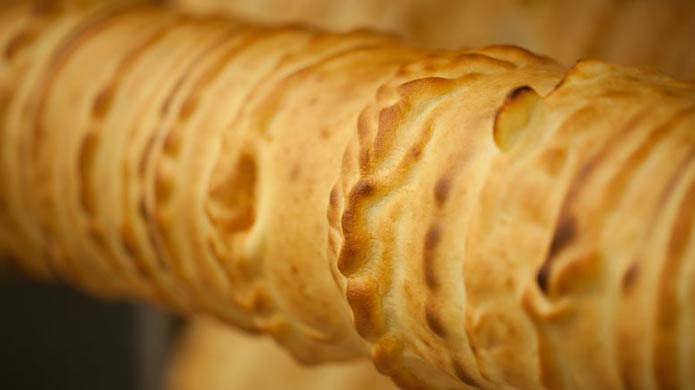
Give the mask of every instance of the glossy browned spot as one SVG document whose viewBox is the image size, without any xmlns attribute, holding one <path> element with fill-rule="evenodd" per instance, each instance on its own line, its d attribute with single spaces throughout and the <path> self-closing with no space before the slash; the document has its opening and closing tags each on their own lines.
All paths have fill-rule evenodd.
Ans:
<svg viewBox="0 0 695 390">
<path fill-rule="evenodd" d="M 163 152 L 171 156 L 178 156 L 180 152 L 181 148 L 181 134 L 178 128 L 174 128 L 169 132 L 165 138 L 163 145 Z"/>
<path fill-rule="evenodd" d="M 465 384 L 474 388 L 482 388 L 482 384 L 478 380 L 472 376 L 466 368 L 457 361 L 455 360 L 451 363 L 455 374 L 458 379 Z"/>
<path fill-rule="evenodd" d="M 441 237 L 440 227 L 435 223 L 433 223 L 426 234 L 424 242 L 423 255 L 424 267 L 424 274 L 426 285 L 432 290 L 436 290 L 439 285 L 436 275 L 436 268 L 434 264 L 435 254 L 436 248 L 440 241 Z"/>
<path fill-rule="evenodd" d="M 557 177 L 565 166 L 567 159 L 567 153 L 565 149 L 559 148 L 547 148 L 541 156 L 540 161 L 545 172 L 549 175 L 553 177 Z"/>
<path fill-rule="evenodd" d="M 438 336 L 442 338 L 446 338 L 447 333 L 436 309 L 430 302 L 425 309 L 425 316 L 426 322 L 429 328 Z"/>
<path fill-rule="evenodd" d="M 262 289 L 258 288 L 253 296 L 251 306 L 254 313 L 258 314 L 269 313 L 273 311 L 274 307 L 274 302 L 272 297 L 266 289 Z"/>
<path fill-rule="evenodd" d="M 319 133 L 319 137 L 322 139 L 328 139 L 331 137 L 332 133 L 331 129 L 327 127 L 323 127 L 320 131 Z"/>
<path fill-rule="evenodd" d="M 272 336 L 277 340 L 281 342 L 286 341 L 290 333 L 290 327 L 286 320 L 282 318 L 276 317 L 269 321 L 261 327 L 257 327 L 257 325 L 253 325 L 253 326 L 249 331 L 253 333 L 257 333 L 260 328 L 266 333 Z M 248 312 L 251 310 L 242 308 L 243 311 Z"/>
<path fill-rule="evenodd" d="M 292 167 L 289 172 L 289 178 L 291 181 L 295 181 L 300 177 L 301 173 L 301 166 L 298 162 L 292 166 Z"/>
<path fill-rule="evenodd" d="M 134 259 L 139 256 L 139 252 L 137 244 L 137 239 L 130 223 L 123 223 L 120 229 L 120 240 L 123 247 L 127 254 Z"/>
<path fill-rule="evenodd" d="M 434 196 L 437 207 L 442 207 L 446 202 L 448 198 L 451 187 L 451 177 L 448 175 L 443 175 L 436 183 L 434 189 Z"/>
<path fill-rule="evenodd" d="M 412 373 L 404 371 L 400 371 L 392 374 L 391 379 L 398 388 L 403 389 L 423 390 L 428 389 L 426 385 L 421 381 L 415 377 Z"/>
<path fill-rule="evenodd" d="M 414 146 L 410 149 L 410 153 L 411 157 L 415 160 L 419 160 L 422 154 L 422 150 L 421 146 L 417 145 L 415 146 Z"/>
<path fill-rule="evenodd" d="M 508 102 L 515 100 L 518 97 L 525 93 L 532 92 L 533 90 L 530 86 L 526 85 L 525 86 L 521 86 L 513 89 L 506 97 L 505 101 Z"/>
<path fill-rule="evenodd" d="M 132 259 L 130 259 L 136 271 L 139 276 L 145 279 L 152 279 L 154 275 L 150 271 L 150 269 L 141 262 L 136 259 L 130 258 Z M 159 288 L 160 287 L 155 287 L 152 289 L 158 290 Z M 160 292 L 159 290 L 158 294 L 162 294 L 161 290 Z"/>
<path fill-rule="evenodd" d="M 178 115 L 178 120 L 184 121 L 188 120 L 198 107 L 198 98 L 194 95 L 189 95 L 184 101 L 179 110 Z"/>
<path fill-rule="evenodd" d="M 622 292 L 626 293 L 630 292 L 632 287 L 639 277 L 640 269 L 638 262 L 635 262 L 629 266 L 627 270 L 623 276 L 622 283 Z"/>
<path fill-rule="evenodd" d="M 341 224 L 344 235 L 344 245 L 341 251 L 338 261 L 338 267 L 343 275 L 348 276 L 357 270 L 360 264 L 365 260 L 361 253 L 364 249 L 364 245 L 361 244 L 361 237 L 360 233 L 362 228 L 360 221 L 361 214 L 365 204 L 365 200 L 375 192 L 374 186 L 365 179 L 360 179 L 355 185 L 350 192 L 349 199 L 349 204 L 341 218 Z"/>
<path fill-rule="evenodd" d="M 560 216 L 560 219 L 555 229 L 548 253 L 544 262 L 538 270 L 536 280 L 539 287 L 544 293 L 548 293 L 548 287 L 551 269 L 553 262 L 562 249 L 563 249 L 573 241 L 577 234 L 577 225 L 575 217 L 571 214 L 565 214 Z"/>
<path fill-rule="evenodd" d="M 27 31 L 23 31 L 11 39 L 5 48 L 4 53 L 5 57 L 9 60 L 12 60 L 16 54 L 29 45 L 34 41 L 35 37 L 34 33 Z"/>
<path fill-rule="evenodd" d="M 363 259 L 360 255 L 360 237 L 357 232 L 360 228 L 357 223 L 358 215 L 355 209 L 356 205 L 352 204 L 344 212 L 341 219 L 341 224 L 344 236 L 344 245 L 340 252 L 338 260 L 338 270 L 345 276 L 349 276 L 357 270 Z"/>
<path fill-rule="evenodd" d="M 154 190 L 155 194 L 155 198 L 158 203 L 163 203 L 171 198 L 174 192 L 176 187 L 174 181 L 170 176 L 159 170 L 155 177 Z"/>
<path fill-rule="evenodd" d="M 402 104 L 397 104 L 384 108 L 379 113 L 379 120 L 378 129 L 373 144 L 374 159 L 378 161 L 380 157 L 390 153 L 390 147 L 394 139 L 400 119 L 403 116 L 404 108 Z"/>
<path fill-rule="evenodd" d="M 91 130 L 85 134 L 85 136 L 81 144 L 78 157 L 79 165 L 79 172 L 82 179 L 80 189 L 80 199 L 82 207 L 88 214 L 93 215 L 96 209 L 96 201 L 94 195 L 89 187 L 83 184 L 90 172 L 95 155 L 98 138 L 98 135 L 96 131 Z"/>
<path fill-rule="evenodd" d="M 372 353 L 373 362 L 378 371 L 388 375 L 394 372 L 394 368 L 401 366 L 401 359 L 403 347 L 402 341 L 398 338 L 392 335 L 388 335 L 381 338 L 374 346 Z"/>
<path fill-rule="evenodd" d="M 355 199 L 363 197 L 367 197 L 374 194 L 375 190 L 374 185 L 365 179 L 360 179 L 353 188 L 351 192 L 351 198 Z"/>
<path fill-rule="evenodd" d="M 141 197 L 138 202 L 138 212 L 140 217 L 145 220 L 149 219 L 150 215 L 146 202 L 146 200 L 142 197 Z"/>
<path fill-rule="evenodd" d="M 451 80 L 446 78 L 438 77 L 424 77 L 404 82 L 403 84 L 399 85 L 397 89 L 399 94 L 404 96 L 407 99 L 415 93 L 427 91 L 428 89 L 437 88 L 451 84 Z"/>
<path fill-rule="evenodd" d="M 231 176 L 220 185 L 212 190 L 210 194 L 211 201 L 216 203 L 214 208 L 208 207 L 207 211 L 208 215 L 223 231 L 227 235 L 250 228 L 255 220 L 255 204 L 258 170 L 255 160 L 248 154 L 241 155 Z"/>
<path fill-rule="evenodd" d="M 102 119 L 108 111 L 112 103 L 114 90 L 112 86 L 103 89 L 98 93 L 92 104 L 91 112 L 94 118 L 98 119 Z"/>
<path fill-rule="evenodd" d="M 378 291 L 378 285 L 376 281 L 372 279 L 364 279 L 362 280 L 349 280 L 347 285 L 346 296 L 354 315 L 354 324 L 356 329 L 361 336 L 367 339 L 371 339 L 380 335 L 383 331 L 383 322 Z"/>
<path fill-rule="evenodd" d="M 352 238 L 350 235 L 346 235 L 345 240 L 345 244 L 340 252 L 338 260 L 338 269 L 344 276 L 349 277 L 355 272 L 356 272 L 363 259 L 361 255 L 361 250 L 357 246 L 356 241 L 358 240 Z"/>
</svg>

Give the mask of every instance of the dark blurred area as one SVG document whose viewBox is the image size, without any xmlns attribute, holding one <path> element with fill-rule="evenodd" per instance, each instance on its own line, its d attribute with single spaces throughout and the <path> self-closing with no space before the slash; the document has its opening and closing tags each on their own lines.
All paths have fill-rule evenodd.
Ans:
<svg viewBox="0 0 695 390">
<path fill-rule="evenodd" d="M 96 300 L 62 285 L 36 283 L 16 276 L 0 275 L 0 346 L 0 382 L 3 389 L 42 389 L 99 390 L 118 389 L 155 390 L 162 389 L 163 370 L 173 337 L 178 327 L 178 321 L 172 316 L 150 306 L 128 303 L 108 303 Z"/>
</svg>

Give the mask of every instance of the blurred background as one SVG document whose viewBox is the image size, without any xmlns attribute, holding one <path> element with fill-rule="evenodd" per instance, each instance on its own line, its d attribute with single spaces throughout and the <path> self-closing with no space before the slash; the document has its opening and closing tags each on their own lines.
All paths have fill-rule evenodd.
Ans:
<svg viewBox="0 0 695 390">
<path fill-rule="evenodd" d="M 386 377 L 378 373 L 369 360 L 322 364 L 317 366 L 302 366 L 268 337 L 249 335 L 209 318 L 201 317 L 184 320 L 150 306 L 130 303 L 108 303 L 88 297 L 67 287 L 28 281 L 5 269 L 0 272 L 0 307 L 3 311 L 0 331 L 0 389 L 64 390 L 277 390 L 397 390 L 396 386 Z"/>
<path fill-rule="evenodd" d="M 89 297 L 62 285 L 36 283 L 5 270 L 0 275 L 0 307 L 2 311 L 0 329 L 0 387 L 7 389 L 50 389 L 155 390 L 162 389 L 167 359 L 173 348 L 173 340 L 182 322 L 171 315 L 151 306 L 128 303 L 111 303 Z"/>
<path fill-rule="evenodd" d="M 412 45 L 432 49 L 476 48 L 493 44 L 513 44 L 553 58 L 569 66 L 581 59 L 598 59 L 615 64 L 654 67 L 676 78 L 695 79 L 695 1 L 689 0 L 383 0 L 168 0 L 188 12 L 207 14 L 224 14 L 254 23 L 275 25 L 298 24 L 331 31 L 346 31 L 365 28 L 399 36 Z"/>
</svg>

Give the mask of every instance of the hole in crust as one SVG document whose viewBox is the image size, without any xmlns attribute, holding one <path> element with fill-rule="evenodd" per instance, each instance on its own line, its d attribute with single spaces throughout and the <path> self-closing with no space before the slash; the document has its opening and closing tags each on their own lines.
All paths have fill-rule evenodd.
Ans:
<svg viewBox="0 0 695 390">
<path fill-rule="evenodd" d="M 247 230 L 253 225 L 255 218 L 255 209 L 254 205 L 256 190 L 258 169 L 255 160 L 250 156 L 244 153 L 239 159 L 231 177 L 223 181 L 222 184 L 212 189 L 206 209 L 208 216 L 218 228 L 226 235 L 239 231 Z"/>
<path fill-rule="evenodd" d="M 501 150 L 507 152 L 516 144 L 523 132 L 521 131 L 527 125 L 536 106 L 541 99 L 539 95 L 527 85 L 513 89 L 507 96 L 506 100 L 496 113 L 493 129 L 493 134 L 496 145 Z"/>
</svg>

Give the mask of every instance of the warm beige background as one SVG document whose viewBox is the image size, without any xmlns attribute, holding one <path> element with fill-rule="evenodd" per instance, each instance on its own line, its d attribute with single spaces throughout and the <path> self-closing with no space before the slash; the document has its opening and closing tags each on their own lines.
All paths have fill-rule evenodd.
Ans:
<svg viewBox="0 0 695 390">
<path fill-rule="evenodd" d="M 579 59 L 594 58 L 613 63 L 635 66 L 652 66 L 680 78 L 695 78 L 695 2 L 687 0 L 585 0 L 581 1 L 553 0 L 349 0 L 170 0 L 189 10 L 203 12 L 222 11 L 251 22 L 277 24 L 300 23 L 324 29 L 343 31 L 363 27 L 397 33 L 417 45 L 432 48 L 445 48 L 476 47 L 497 43 L 515 44 L 553 57 L 569 65 Z"/>
<path fill-rule="evenodd" d="M 188 325 L 173 356 L 167 380 L 168 388 L 174 390 L 215 390 L 219 389 L 250 390 L 296 389 L 309 390 L 393 390 L 398 388 L 387 378 L 378 373 L 369 360 L 363 360 L 349 363 L 320 365 L 311 367 L 303 366 L 293 360 L 287 352 L 277 346 L 273 341 L 266 337 L 250 336 L 210 319 L 193 319 Z"/>
</svg>

